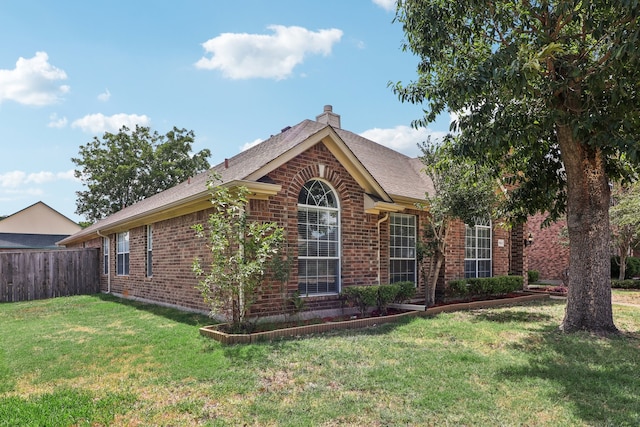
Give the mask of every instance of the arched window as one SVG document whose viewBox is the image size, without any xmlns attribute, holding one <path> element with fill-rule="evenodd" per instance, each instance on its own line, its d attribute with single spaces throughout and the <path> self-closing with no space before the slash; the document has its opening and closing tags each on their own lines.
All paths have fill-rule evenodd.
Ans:
<svg viewBox="0 0 640 427">
<path fill-rule="evenodd" d="M 302 296 L 339 293 L 340 288 L 340 228 L 339 203 L 336 194 L 330 186 L 322 181 L 315 179 L 305 183 L 298 197 L 298 283 L 299 291 Z"/>
</svg>

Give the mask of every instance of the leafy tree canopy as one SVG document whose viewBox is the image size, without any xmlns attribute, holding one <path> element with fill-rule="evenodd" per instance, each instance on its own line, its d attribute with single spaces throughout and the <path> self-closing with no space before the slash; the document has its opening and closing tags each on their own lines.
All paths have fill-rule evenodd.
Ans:
<svg viewBox="0 0 640 427">
<path fill-rule="evenodd" d="M 610 179 L 629 177 L 619 161 L 621 152 L 633 163 L 639 162 L 640 63 L 638 15 L 640 11 L 637 1 L 479 1 L 465 0 L 452 2 L 413 0 L 400 0 L 397 18 L 403 25 L 407 39 L 404 48 L 419 55 L 418 80 L 406 85 L 397 82 L 394 89 L 402 101 L 426 104 L 425 116 L 414 124 L 425 125 L 447 110 L 458 113 L 458 119 L 452 125 L 452 130 L 460 132 L 459 152 L 491 164 L 502 177 L 506 170 L 517 188 L 512 194 L 509 208 L 515 219 L 522 220 L 539 210 L 548 210 L 556 219 L 566 211 L 567 178 L 558 137 L 558 124 L 566 125 L 575 140 L 584 144 L 585 148 L 601 150 L 605 169 Z"/>
<path fill-rule="evenodd" d="M 406 85 L 398 83 L 393 87 L 401 100 L 425 105 L 425 116 L 415 122 L 415 126 L 426 125 L 448 109 L 459 114 L 451 129 L 459 133 L 456 144 L 458 153 L 483 162 L 498 176 L 508 177 L 512 185 L 507 207 L 514 220 L 525 220 L 529 214 L 545 210 L 555 219 L 566 213 L 571 247 L 568 310 L 562 326 L 565 331 L 583 329 L 604 333 L 615 330 L 611 316 L 608 261 L 610 180 L 630 178 L 621 160 L 635 164 L 639 162 L 640 106 L 640 52 L 637 48 L 640 34 L 638 1 L 613 0 L 485 1 L 399 0 L 396 18 L 403 26 L 406 37 L 404 48 L 419 56 L 418 79 Z"/>
<path fill-rule="evenodd" d="M 210 167 L 208 160 L 211 154 L 210 149 L 204 149 L 192 155 L 192 146 L 195 136 L 193 132 L 175 127 L 165 135 L 161 135 L 147 127 L 137 125 L 133 132 L 124 125 L 117 134 L 105 132 L 102 139 L 96 138 L 84 145 L 80 146 L 79 156 L 71 159 L 76 164 L 75 177 L 81 179 L 86 189 L 78 192 L 76 213 L 93 222 L 105 217 L 145 198 L 169 188 Z"/>
</svg>

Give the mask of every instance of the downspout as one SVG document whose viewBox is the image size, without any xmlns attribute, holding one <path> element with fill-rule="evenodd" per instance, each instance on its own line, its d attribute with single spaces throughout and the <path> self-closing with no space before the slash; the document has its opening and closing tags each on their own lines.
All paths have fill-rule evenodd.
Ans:
<svg viewBox="0 0 640 427">
<path fill-rule="evenodd" d="M 111 266 L 108 266 L 107 285 L 108 283 L 107 290 L 107 294 L 111 294 Z M 97 235 L 103 238 L 104 239 L 109 239 L 109 237 L 104 235 L 99 231 L 101 230 L 97 230 Z M 109 252 L 109 263 L 111 259 L 111 254 Z M 109 250 L 111 253 L 111 244 L 109 244 Z M 103 258 L 104 260 L 104 255 Z"/>
<path fill-rule="evenodd" d="M 377 261 L 378 265 L 377 278 L 377 285 L 381 284 L 381 234 L 380 227 L 381 223 L 387 221 L 389 218 L 389 213 L 386 213 L 384 217 L 377 221 L 377 234 L 378 240 Z"/>
</svg>

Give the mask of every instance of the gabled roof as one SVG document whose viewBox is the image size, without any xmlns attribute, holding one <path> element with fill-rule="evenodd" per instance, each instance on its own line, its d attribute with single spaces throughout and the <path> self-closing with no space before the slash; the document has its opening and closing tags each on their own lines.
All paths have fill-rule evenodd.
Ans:
<svg viewBox="0 0 640 427">
<path fill-rule="evenodd" d="M 81 228 L 78 224 L 44 203 L 39 201 L 5 218 L 0 221 L 0 233 L 21 233 L 32 234 L 55 235 L 70 235 L 78 232 Z"/>
<path fill-rule="evenodd" d="M 426 192 L 433 192 L 433 186 L 425 173 L 419 172 L 422 166 L 419 159 L 409 157 L 353 133 L 314 120 L 305 120 L 294 126 L 285 128 L 280 133 L 243 152 L 211 168 L 221 176 L 223 186 L 246 185 L 256 198 L 265 198 L 280 191 L 281 186 L 259 181 L 266 175 L 316 144 L 322 142 L 350 173 L 363 189 L 374 198 L 388 205 L 396 203 L 411 204 L 423 200 Z M 59 242 L 66 245 L 109 233 L 124 231 L 131 228 L 207 208 L 210 204 L 210 196 L 206 185 L 211 174 L 207 171 L 169 189 L 134 204 Z"/>
</svg>

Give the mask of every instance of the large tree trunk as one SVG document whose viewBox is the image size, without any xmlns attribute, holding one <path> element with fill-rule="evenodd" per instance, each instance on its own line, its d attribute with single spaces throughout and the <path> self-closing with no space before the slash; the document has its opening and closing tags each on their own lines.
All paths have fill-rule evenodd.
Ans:
<svg viewBox="0 0 640 427">
<path fill-rule="evenodd" d="M 568 295 L 565 316 L 560 329 L 566 332 L 583 330 L 600 334 L 605 333 L 618 332 L 613 320 L 611 301 L 610 272 L 610 232 L 609 221 L 610 189 L 607 175 L 605 171 L 602 151 L 575 140 L 570 125 L 558 125 L 557 135 L 567 176 L 567 219 L 570 244 L 570 253 Z"/>
</svg>

